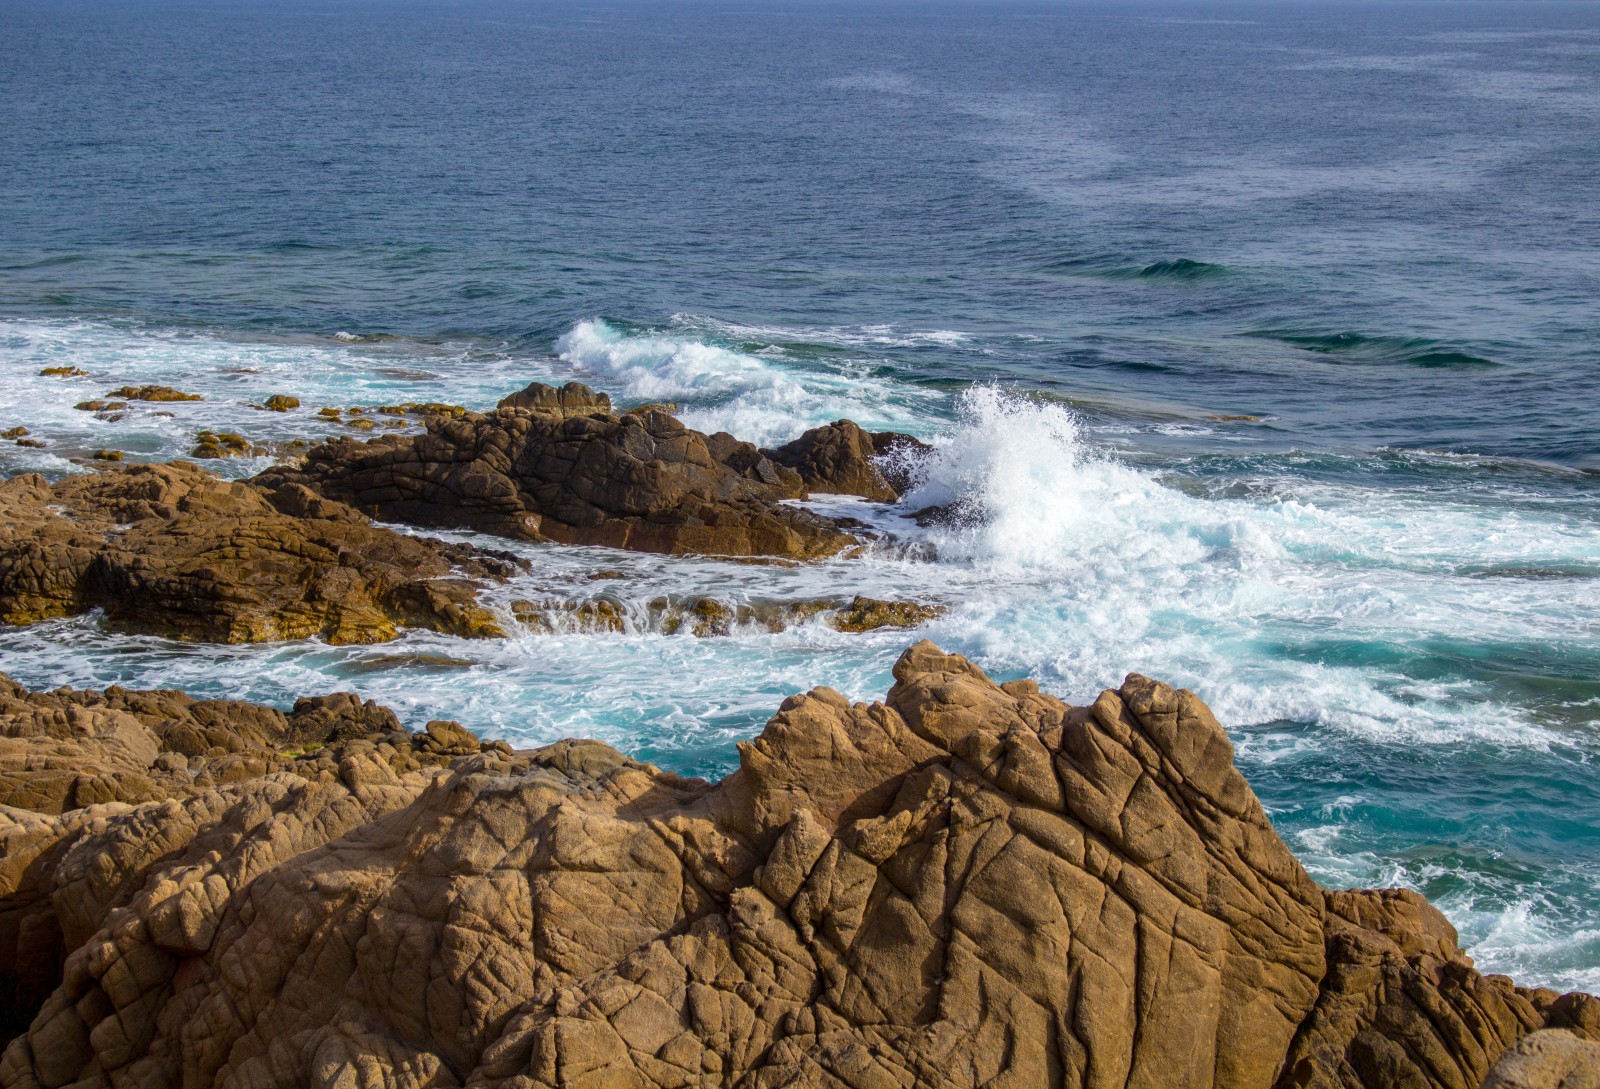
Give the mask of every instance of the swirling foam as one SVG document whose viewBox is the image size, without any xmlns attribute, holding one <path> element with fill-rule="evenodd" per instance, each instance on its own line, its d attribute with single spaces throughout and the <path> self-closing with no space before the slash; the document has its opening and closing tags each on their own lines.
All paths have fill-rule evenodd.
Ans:
<svg viewBox="0 0 1600 1089">
<path fill-rule="evenodd" d="M 668 401 L 680 405 L 680 417 L 689 426 L 708 432 L 725 431 L 760 445 L 772 445 L 794 438 L 804 429 L 847 416 L 872 429 L 924 429 L 927 413 L 941 398 L 862 375 L 860 367 L 844 364 L 789 366 L 778 356 L 758 355 L 719 344 L 716 337 L 700 334 L 630 332 L 597 318 L 580 322 L 556 342 L 558 358 L 626 402 Z"/>
</svg>

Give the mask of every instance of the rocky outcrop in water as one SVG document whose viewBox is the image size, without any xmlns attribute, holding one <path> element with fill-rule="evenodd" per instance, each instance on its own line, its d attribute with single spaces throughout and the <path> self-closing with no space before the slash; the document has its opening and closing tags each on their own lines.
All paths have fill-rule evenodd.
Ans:
<svg viewBox="0 0 1600 1089">
<path fill-rule="evenodd" d="M 75 476 L 53 485 L 33 473 L 0 484 L 0 623 L 24 624 L 103 608 L 106 623 L 120 630 L 215 642 L 255 642 L 319 636 L 333 643 L 369 643 L 393 639 L 402 627 L 418 627 L 465 636 L 503 635 L 491 614 L 476 602 L 482 580 L 503 577 L 514 569 L 506 561 L 471 547 L 426 540 L 379 527 L 351 509 L 290 483 L 272 489 L 220 480 L 191 463 L 142 465 Z"/>
<path fill-rule="evenodd" d="M 478 744 L 452 723 L 404 736 L 370 706 L 345 700 L 317 721 L 165 694 L 0 692 L 0 734 L 20 742 L 79 747 L 86 766 L 118 734 L 120 768 L 148 761 L 147 778 L 171 800 L 0 809 L 0 981 L 17 1035 L 0 1060 L 0 1081 L 9 1086 L 771 1087 L 986 1086 L 1439 1089 L 1584 1087 L 1587 996 L 1553 999 L 1474 972 L 1438 913 L 1407 893 L 1322 891 L 1291 856 L 1233 763 L 1229 739 L 1196 697 L 1135 675 L 1087 707 L 1069 707 L 1025 681 L 996 685 L 968 662 L 923 642 L 903 655 L 885 703 L 853 704 L 826 688 L 788 699 L 721 784 L 677 778 L 593 742 L 569 741 L 526 753 Z M 219 781 L 211 752 L 235 718 L 248 777 Z"/>
<path fill-rule="evenodd" d="M 522 390 L 509 395 L 498 402 L 497 409 L 524 409 L 564 417 L 597 414 L 608 415 L 613 409 L 609 395 L 594 390 L 583 383 L 570 382 L 559 388 L 535 381 Z"/>
<path fill-rule="evenodd" d="M 602 410 L 608 400 L 585 387 L 555 389 L 534 384 L 488 414 L 429 420 L 426 435 L 385 436 L 365 442 L 333 441 L 310 451 L 302 468 L 276 468 L 260 478 L 270 486 L 293 482 L 385 518 L 418 525 L 468 528 L 519 539 L 606 546 L 667 554 L 703 554 L 811 559 L 836 554 L 859 543 L 842 525 L 783 502 L 805 495 L 799 475 L 728 435 L 705 436 L 657 410 L 618 416 Z"/>
<path fill-rule="evenodd" d="M 911 601 L 890 601 L 857 595 L 851 598 L 821 598 L 758 601 L 731 603 L 707 596 L 653 598 L 631 613 L 622 601 L 604 595 L 585 599 L 556 598 L 539 601 L 518 600 L 511 603 L 514 614 L 523 625 L 533 631 L 625 632 L 631 628 L 671 635 L 683 632 L 699 637 L 728 636 L 735 628 L 752 627 L 775 633 L 818 619 L 836 630 L 852 633 L 917 627 L 944 614 L 944 605 Z"/>
<path fill-rule="evenodd" d="M 809 430 L 793 441 L 766 453 L 774 461 L 798 472 L 807 490 L 837 494 L 857 495 L 873 501 L 891 502 L 899 499 L 899 492 L 885 477 L 878 463 L 878 439 L 886 450 L 893 441 L 916 442 L 912 437 L 889 433 L 875 437 L 850 420 L 841 420 L 825 426 Z"/>
</svg>

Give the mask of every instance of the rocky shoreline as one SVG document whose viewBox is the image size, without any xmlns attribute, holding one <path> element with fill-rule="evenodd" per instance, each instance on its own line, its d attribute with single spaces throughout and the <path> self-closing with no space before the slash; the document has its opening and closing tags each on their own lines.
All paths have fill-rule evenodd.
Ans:
<svg viewBox="0 0 1600 1089">
<path fill-rule="evenodd" d="M 1475 971 L 1446 919 L 1412 892 L 1321 890 L 1293 858 L 1235 767 L 1227 735 L 1195 696 L 1135 675 L 1087 707 L 1069 707 L 1025 681 L 996 685 L 968 661 L 923 642 L 903 654 L 884 702 L 853 705 L 828 688 L 789 698 L 720 784 L 680 778 L 585 740 L 518 752 L 443 721 L 411 734 L 388 710 L 346 695 L 303 700 L 290 712 L 162 692 L 0 689 L 0 1016 L 9 1040 L 0 1068 L 6 1086 L 962 1086 L 995 1085 L 1580 1089 L 1600 1071 L 1600 1000 L 1525 988 Z"/>
<path fill-rule="evenodd" d="M 225 481 L 190 462 L 122 464 L 120 451 L 95 462 L 96 471 L 53 483 L 35 473 L 0 482 L 0 623 L 26 624 L 100 609 L 112 629 L 184 640 L 229 643 L 319 638 L 335 645 L 385 642 L 409 627 L 472 638 L 503 637 L 510 622 L 545 631 L 565 617 L 587 630 L 622 630 L 624 617 L 604 599 L 515 602 L 498 617 L 480 601 L 480 591 L 528 566 L 508 553 L 399 532 L 372 519 L 425 528 L 464 528 L 515 539 L 777 562 L 812 560 L 868 547 L 874 538 L 858 523 L 826 517 L 794 504 L 816 491 L 894 502 L 907 480 L 902 453 L 923 448 L 916 438 L 892 433 L 869 434 L 848 420 L 814 429 L 778 450 L 763 450 L 727 435 L 696 433 L 657 407 L 616 415 L 608 397 L 576 382 L 557 388 L 534 382 L 487 415 L 442 405 L 396 407 L 423 413 L 425 431 L 366 440 L 331 439 L 246 481 Z M 846 632 L 915 625 L 940 612 L 937 603 L 881 601 L 859 597 L 733 605 L 713 599 L 651 603 L 663 630 L 716 634 L 742 622 L 777 630 L 821 615 Z"/>
<path fill-rule="evenodd" d="M 300 700 L 290 711 L 169 692 L 30 690 L 0 680 L 0 1084 L 45 1089 L 67 1086 L 739 1086 L 1166 1086 L 1220 1089 L 1593 1089 L 1600 1087 L 1600 999 L 1529 988 L 1476 972 L 1446 918 L 1409 891 L 1320 889 L 1281 841 L 1234 763 L 1227 735 L 1196 697 L 1139 676 L 1075 709 L 1022 680 L 997 686 L 971 663 L 923 641 L 903 654 L 884 702 L 854 705 L 827 688 L 789 698 L 721 783 L 684 779 L 587 740 L 519 752 L 443 720 L 412 733 L 390 710 L 346 693 Z M 55 483 L 33 473 L 0 483 L 0 622 L 23 625 L 96 610 L 113 629 L 199 642 L 383 643 L 408 628 L 493 640 L 513 629 L 621 631 L 632 621 L 604 594 L 491 604 L 490 590 L 528 568 L 525 556 L 413 534 L 394 527 L 466 528 L 514 539 L 793 564 L 874 547 L 868 527 L 796 504 L 819 491 L 889 504 L 910 489 L 920 442 L 839 420 L 774 450 L 687 428 L 663 405 L 617 413 L 603 392 L 535 383 L 482 414 L 451 406 L 395 406 L 425 419 L 425 431 L 328 441 L 247 481 L 225 481 L 191 463 L 104 465 Z M 665 595 L 645 607 L 654 629 L 705 636 L 820 621 L 846 632 L 915 627 L 939 612 L 939 603 L 849 597 L 740 603 Z M 128 388 L 124 397 L 181 401 L 177 390 Z"/>
</svg>

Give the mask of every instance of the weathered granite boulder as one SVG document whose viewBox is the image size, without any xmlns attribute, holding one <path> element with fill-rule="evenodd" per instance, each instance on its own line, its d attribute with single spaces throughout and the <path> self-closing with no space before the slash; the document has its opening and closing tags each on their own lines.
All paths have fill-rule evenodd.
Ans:
<svg viewBox="0 0 1600 1089">
<path fill-rule="evenodd" d="M 425 540 L 372 525 L 363 515 L 293 484 L 272 489 L 220 480 L 189 462 L 143 465 L 71 477 L 54 485 L 32 473 L 0 484 L 0 622 L 21 624 L 103 608 L 108 623 L 120 629 L 200 641 L 252 642 L 320 636 L 334 643 L 368 643 L 393 639 L 405 625 L 468 636 L 503 635 L 490 613 L 476 603 L 480 580 L 510 573 L 506 561 L 469 547 Z"/>
<path fill-rule="evenodd" d="M 1472 1089 L 1468 1071 L 1493 1065 L 1531 1021 L 1510 987 L 1471 972 L 1445 923 L 1414 897 L 1383 893 L 1324 894 L 1291 856 L 1234 766 L 1228 738 L 1196 697 L 1135 675 L 1085 708 L 1071 708 L 1024 681 L 997 686 L 967 661 L 923 642 L 902 656 L 886 703 L 852 704 L 827 688 L 788 699 L 760 736 L 740 746 L 740 770 L 717 785 L 674 777 L 593 742 L 570 741 L 527 753 L 474 745 L 456 724 L 337 740 L 299 758 L 272 757 L 260 777 L 204 787 L 163 802 L 102 804 L 57 815 L 0 807 L 0 980 L 20 1031 L 0 1059 L 0 1083 L 25 1089 L 62 1086 L 903 1087 L 1035 1086 L 1260 1089 L 1297 1084 L 1298 1057 L 1335 1053 L 1357 1038 L 1425 1060 L 1421 1065 L 1339 1068 L 1340 1086 Z M 114 708 L 147 730 L 146 754 L 182 730 L 125 708 L 175 695 L 12 693 L 0 721 L 30 724 L 62 707 Z M 270 745 L 299 742 L 293 715 L 264 733 L 256 711 L 227 704 L 208 723 L 236 715 Z M 1577 1088 L 1572 1061 L 1548 1059 L 1563 1081 L 1503 1081 L 1498 1089 Z M 1341 942 L 1389 959 L 1367 972 Z"/>
<path fill-rule="evenodd" d="M 797 471 L 808 491 L 855 495 L 879 502 L 894 502 L 909 483 L 909 461 L 930 447 L 911 436 L 893 432 L 869 433 L 850 420 L 840 420 L 808 431 L 792 442 L 764 453 L 778 464 Z"/>
<path fill-rule="evenodd" d="M 502 399 L 496 407 L 504 409 L 524 409 L 564 417 L 596 414 L 607 415 L 611 413 L 612 405 L 609 395 L 599 392 L 580 382 L 569 382 L 559 388 L 538 382 L 532 382 L 527 387 Z"/>
<path fill-rule="evenodd" d="M 1570 1031 L 1562 1029 L 1547 1029 L 1527 1035 L 1501 1057 L 1482 1084 L 1482 1089 L 1600 1089 L 1600 1043 L 1592 1039 L 1586 1040 Z"/>
<path fill-rule="evenodd" d="M 704 436 L 661 411 L 618 416 L 599 412 L 575 415 L 539 407 L 503 407 L 490 414 L 429 420 L 427 434 L 383 437 L 363 443 L 337 440 L 311 450 L 303 467 L 276 467 L 257 479 L 269 487 L 294 482 L 382 517 L 418 525 L 465 527 L 514 538 L 600 545 L 658 553 L 817 558 L 847 550 L 859 541 L 835 522 L 782 502 L 804 494 L 798 478 L 730 437 Z"/>
<path fill-rule="evenodd" d="M 431 771 L 486 748 L 454 723 L 431 723 L 427 733 L 407 733 L 387 709 L 346 694 L 300 700 L 291 712 L 230 701 L 196 701 L 178 692 L 27 692 L 0 675 L 0 1033 L 8 1038 L 22 1032 L 60 982 L 67 954 L 84 945 L 105 922 L 107 912 L 139 895 L 156 868 L 187 886 L 189 873 L 200 879 L 190 892 L 207 895 L 206 873 L 183 866 L 184 853 L 221 852 L 209 861 L 223 873 L 251 873 L 253 851 L 270 866 L 272 844 L 322 842 L 412 798 Z M 46 1067 L 81 1061 L 69 1046 L 46 1061 Z M 182 904 L 171 904 L 166 919 L 181 928 L 189 917 Z M 386 768 L 362 779 L 366 766 Z M 488 751 L 510 751 L 495 742 Z"/>
</svg>

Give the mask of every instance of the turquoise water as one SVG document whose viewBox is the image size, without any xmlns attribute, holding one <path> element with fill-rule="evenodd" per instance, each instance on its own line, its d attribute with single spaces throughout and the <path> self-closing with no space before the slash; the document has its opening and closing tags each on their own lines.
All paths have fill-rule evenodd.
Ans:
<svg viewBox="0 0 1600 1089">
<path fill-rule="evenodd" d="M 195 647 L 113 634 L 89 618 L 0 632 L 0 667 L 30 685 L 159 685 L 286 704 L 305 692 L 355 688 L 418 724 L 442 715 L 523 744 L 586 733 L 681 772 L 718 776 L 786 694 L 824 682 L 861 699 L 881 695 L 908 633 L 840 634 L 820 625 L 699 640 L 652 630 L 645 602 L 667 593 L 765 600 L 854 593 L 938 600 L 951 609 L 918 633 L 1080 703 L 1133 669 L 1194 688 L 1232 729 L 1241 764 L 1291 845 L 1322 881 L 1420 887 L 1456 920 L 1481 966 L 1532 982 L 1600 989 L 1600 407 L 1600 124 L 1600 7 L 1590 4 L 787 5 L 193 4 L 140 3 L 8 4 L 0 40 L 0 428 L 27 425 L 47 450 L 0 446 L 0 473 L 79 471 L 72 458 L 109 446 L 155 461 L 185 454 L 202 426 L 277 442 L 326 434 L 316 408 L 438 399 L 482 409 L 532 379 L 589 381 L 628 404 L 671 399 L 691 425 L 773 443 L 838 416 L 924 435 L 938 447 L 919 489 L 898 511 L 820 499 L 894 531 L 901 544 L 858 560 L 787 569 L 521 545 L 533 568 L 495 599 L 610 595 L 631 617 L 626 633 L 523 633 L 494 645 L 417 634 L 381 647 Z M 116 422 L 71 407 L 123 384 L 155 381 L 204 394 L 201 404 L 138 405 Z M 955 500 L 979 517 L 965 530 L 917 528 L 903 511 Z M 298 395 L 303 409 L 282 415 L 248 407 L 274 392 Z M 242 477 L 268 463 L 245 458 L 215 466 Z M 79 366 L 85 377 L 40 378 L 44 366 Z"/>
</svg>

